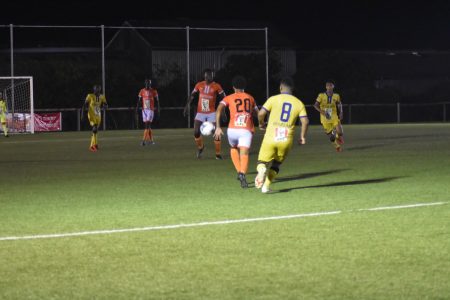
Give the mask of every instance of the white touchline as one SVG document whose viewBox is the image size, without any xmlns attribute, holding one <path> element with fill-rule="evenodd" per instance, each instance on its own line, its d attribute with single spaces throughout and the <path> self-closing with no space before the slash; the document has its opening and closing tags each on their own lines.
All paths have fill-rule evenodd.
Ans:
<svg viewBox="0 0 450 300">
<path fill-rule="evenodd" d="M 194 223 L 184 224 L 166 225 L 146 227 L 142 227 L 121 229 L 101 230 L 68 233 L 35 235 L 23 236 L 0 237 L 0 241 L 17 240 L 42 239 L 57 238 L 92 235 L 108 234 L 130 232 L 148 231 L 183 228 L 196 227 L 214 225 L 221 225 L 238 223 L 242 223 L 263 221 L 276 220 L 300 218 L 327 215 L 332 215 L 341 213 L 341 211 L 332 211 L 328 212 L 322 212 L 299 214 L 280 216 L 263 217 L 217 221 Z"/>
<path fill-rule="evenodd" d="M 0 237 L 0 241 L 26 240 L 60 238 L 93 235 L 100 235 L 109 234 L 130 232 L 151 231 L 171 229 L 186 228 L 206 226 L 217 225 L 222 225 L 240 223 L 257 222 L 275 220 L 292 219 L 309 217 L 331 215 L 341 214 L 344 211 L 331 211 L 327 212 L 319 212 L 279 216 L 261 217 L 214 221 L 208 221 L 196 223 L 180 224 L 155 226 L 117 229 L 101 230 L 67 233 L 45 234 L 22 236 L 18 236 Z M 447 202 L 434 202 L 432 203 L 421 203 L 405 205 L 391 206 L 379 207 L 364 209 L 358 209 L 355 211 L 377 211 L 393 209 L 401 209 L 419 207 L 442 205 L 449 203 Z M 353 212 L 356 210 L 349 210 L 348 212 Z"/>
<path fill-rule="evenodd" d="M 434 202 L 432 203 L 420 203 L 407 205 L 391 206 L 379 207 L 364 209 L 360 209 L 357 211 L 372 211 L 387 210 L 398 209 L 409 208 L 420 207 L 429 206 L 442 205 L 447 203 L 449 202 Z"/>
</svg>

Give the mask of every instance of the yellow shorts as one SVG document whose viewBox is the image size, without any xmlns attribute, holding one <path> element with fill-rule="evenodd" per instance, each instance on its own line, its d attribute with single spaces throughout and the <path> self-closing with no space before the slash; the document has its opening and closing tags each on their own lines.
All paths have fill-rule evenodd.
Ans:
<svg viewBox="0 0 450 300">
<path fill-rule="evenodd" d="M 88 118 L 91 126 L 97 126 L 101 124 L 101 116 L 96 115 L 92 115 L 88 114 Z"/>
<path fill-rule="evenodd" d="M 322 123 L 324 130 L 327 134 L 334 130 L 339 124 L 340 126 L 340 121 L 338 120 L 331 120 L 330 122 Z"/>
<path fill-rule="evenodd" d="M 0 123 L 6 123 L 7 121 L 6 116 L 4 115 L 0 115 Z"/>
<path fill-rule="evenodd" d="M 291 149 L 293 144 L 293 138 L 283 142 L 271 142 L 263 141 L 259 152 L 258 161 L 265 162 L 270 162 L 274 160 L 279 162 L 283 162 Z"/>
</svg>

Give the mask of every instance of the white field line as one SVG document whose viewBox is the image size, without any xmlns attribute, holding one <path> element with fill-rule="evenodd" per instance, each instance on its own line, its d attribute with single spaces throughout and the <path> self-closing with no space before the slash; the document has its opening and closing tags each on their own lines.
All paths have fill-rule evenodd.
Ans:
<svg viewBox="0 0 450 300">
<path fill-rule="evenodd" d="M 82 138 L 60 139 L 61 138 L 47 139 L 38 140 L 34 140 L 6 141 L 0 143 L 2 144 L 12 144 L 35 143 L 58 143 L 62 142 L 66 143 L 90 141 L 90 135 L 89 131 L 86 136 L 86 137 Z M 143 138 L 140 136 L 129 136 L 103 137 L 99 136 L 100 141 L 116 141 L 129 140 L 133 139 L 139 141 Z M 156 140 L 169 138 L 192 137 L 188 134 L 184 135 L 158 135 L 154 136 Z"/>
<path fill-rule="evenodd" d="M 299 214 L 280 216 L 263 217 L 216 221 L 184 224 L 167 225 L 157 226 L 143 227 L 120 229 L 102 230 L 78 232 L 71 233 L 51 234 L 4 237 L 0 237 L 0 241 L 15 240 L 42 239 L 57 238 L 92 235 L 107 234 L 130 232 L 149 231 L 184 228 L 197 227 L 215 225 L 222 225 L 238 223 L 244 223 L 266 221 L 275 220 L 290 219 L 338 214 L 342 211 L 331 211 L 329 212 L 323 212 Z"/>
<path fill-rule="evenodd" d="M 449 202 L 435 202 L 433 203 L 420 203 L 407 205 L 391 206 L 379 207 L 364 209 L 358 209 L 358 211 L 374 211 L 387 210 L 400 209 L 411 208 L 420 207 L 431 206 L 442 205 L 447 203 Z"/>
<path fill-rule="evenodd" d="M 262 217 L 228 220 L 215 221 L 184 224 L 165 225 L 157 226 L 142 227 L 119 229 L 103 230 L 87 231 L 68 233 L 46 234 L 22 236 L 18 236 L 0 237 L 0 241 L 28 240 L 37 239 L 43 239 L 60 238 L 93 235 L 101 235 L 119 233 L 134 232 L 151 231 L 173 229 L 198 227 L 216 225 L 223 225 L 239 223 L 244 223 L 268 221 L 274 220 L 293 219 L 318 216 L 333 215 L 342 213 L 344 211 L 330 211 L 328 212 L 320 212 L 280 216 Z M 405 205 L 391 206 L 379 207 L 364 209 L 358 209 L 355 211 L 376 211 L 401 209 L 421 207 L 443 205 L 449 202 L 434 202 L 432 203 L 421 203 Z M 356 210 L 351 210 L 347 212 L 353 212 Z"/>
</svg>

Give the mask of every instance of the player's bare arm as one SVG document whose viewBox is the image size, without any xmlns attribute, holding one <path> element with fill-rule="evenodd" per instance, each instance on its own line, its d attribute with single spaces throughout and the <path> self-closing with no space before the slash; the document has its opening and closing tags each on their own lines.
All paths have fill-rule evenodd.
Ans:
<svg viewBox="0 0 450 300">
<path fill-rule="evenodd" d="M 135 108 L 135 113 L 137 116 L 138 110 L 140 103 L 142 103 L 142 97 L 140 96 L 138 96 L 138 98 Z"/>
<path fill-rule="evenodd" d="M 187 100 L 187 102 L 184 109 L 183 114 L 184 117 L 186 117 L 188 113 L 190 105 L 191 105 L 195 97 L 198 93 L 197 91 L 193 91 Z"/>
<path fill-rule="evenodd" d="M 259 110 L 258 114 L 258 118 L 259 128 L 261 130 L 265 130 L 267 124 L 266 124 L 265 120 L 267 113 L 266 109 L 262 108 L 264 109 Z"/>
<path fill-rule="evenodd" d="M 159 95 L 157 95 L 156 94 L 155 99 L 157 106 L 157 111 L 159 117 L 160 115 L 160 110 L 161 112 L 160 106 Z"/>
<path fill-rule="evenodd" d="M 220 126 L 220 121 L 223 110 L 225 106 L 224 104 L 220 103 L 218 107 L 217 106 L 216 115 L 216 127 L 214 135 L 214 138 L 218 138 L 225 134 L 223 132 L 223 131 Z"/>
<path fill-rule="evenodd" d="M 314 108 L 322 115 L 326 117 L 326 114 L 324 110 L 320 109 L 320 104 L 317 100 L 314 105 Z"/>
<path fill-rule="evenodd" d="M 84 112 L 86 108 L 87 111 L 89 103 L 87 100 L 88 99 L 86 99 L 83 104 L 81 108 L 81 115 L 80 117 L 83 122 L 84 116 Z"/>
<path fill-rule="evenodd" d="M 341 101 L 339 101 L 337 105 L 337 106 L 339 113 L 339 120 L 342 121 L 343 119 L 343 106 Z"/>
<path fill-rule="evenodd" d="M 224 91 L 221 91 L 223 92 L 217 94 L 217 102 L 219 103 L 224 99 L 226 95 Z M 227 121 L 227 116 L 224 112 L 224 114 L 222 114 L 222 120 L 225 124 Z M 217 123 L 217 120 L 221 120 L 217 118 L 216 117 L 216 124 L 220 124 L 221 123 Z"/>
<path fill-rule="evenodd" d="M 309 125 L 309 121 L 308 117 L 301 117 L 300 119 L 301 127 L 301 131 L 300 136 L 298 141 L 299 145 L 305 145 L 306 143 L 306 136 L 308 129 Z"/>
</svg>

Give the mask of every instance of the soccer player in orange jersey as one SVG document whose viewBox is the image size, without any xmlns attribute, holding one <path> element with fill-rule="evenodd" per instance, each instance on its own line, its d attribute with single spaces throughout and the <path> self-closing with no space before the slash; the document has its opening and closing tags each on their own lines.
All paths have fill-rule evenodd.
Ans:
<svg viewBox="0 0 450 300">
<path fill-rule="evenodd" d="M 223 111 L 224 107 L 228 107 L 230 111 L 230 119 L 227 132 L 228 140 L 231 148 L 230 150 L 231 158 L 238 175 L 242 188 L 247 188 L 248 184 L 245 176 L 248 170 L 249 158 L 249 150 L 251 146 L 254 129 L 253 118 L 252 114 L 255 113 L 257 115 L 259 111 L 256 105 L 254 98 L 249 94 L 244 92 L 246 85 L 245 77 L 237 76 L 233 78 L 232 86 L 233 84 L 234 94 L 225 97 L 220 103 L 217 109 L 216 119 L 216 123 L 220 125 L 220 118 Z M 223 132 L 219 125 L 216 129 L 214 134 L 215 138 L 222 136 Z"/>
<path fill-rule="evenodd" d="M 205 147 L 203 141 L 200 130 L 202 123 L 208 121 L 216 124 L 216 100 L 220 101 L 226 96 L 220 84 L 213 81 L 213 73 L 211 69 L 206 69 L 204 72 L 204 80 L 196 84 L 195 87 L 187 101 L 184 111 L 184 116 L 188 114 L 189 107 L 197 94 L 198 96 L 198 101 L 197 112 L 194 123 L 194 136 L 197 147 L 197 158 L 201 158 L 201 155 Z M 216 159 L 221 160 L 223 159 L 221 155 L 221 136 L 214 137 Z"/>
<path fill-rule="evenodd" d="M 144 134 L 143 139 L 141 145 L 144 146 L 148 143 L 155 144 L 152 133 L 151 125 L 153 121 L 154 117 L 155 107 L 155 100 L 157 104 L 157 111 L 159 115 L 160 110 L 159 97 L 156 89 L 152 89 L 152 83 L 150 79 L 145 79 L 145 88 L 141 89 L 138 95 L 138 100 L 136 106 L 136 115 L 138 109 L 139 103 L 141 103 L 142 109 L 142 116 L 144 124 Z"/>
</svg>

